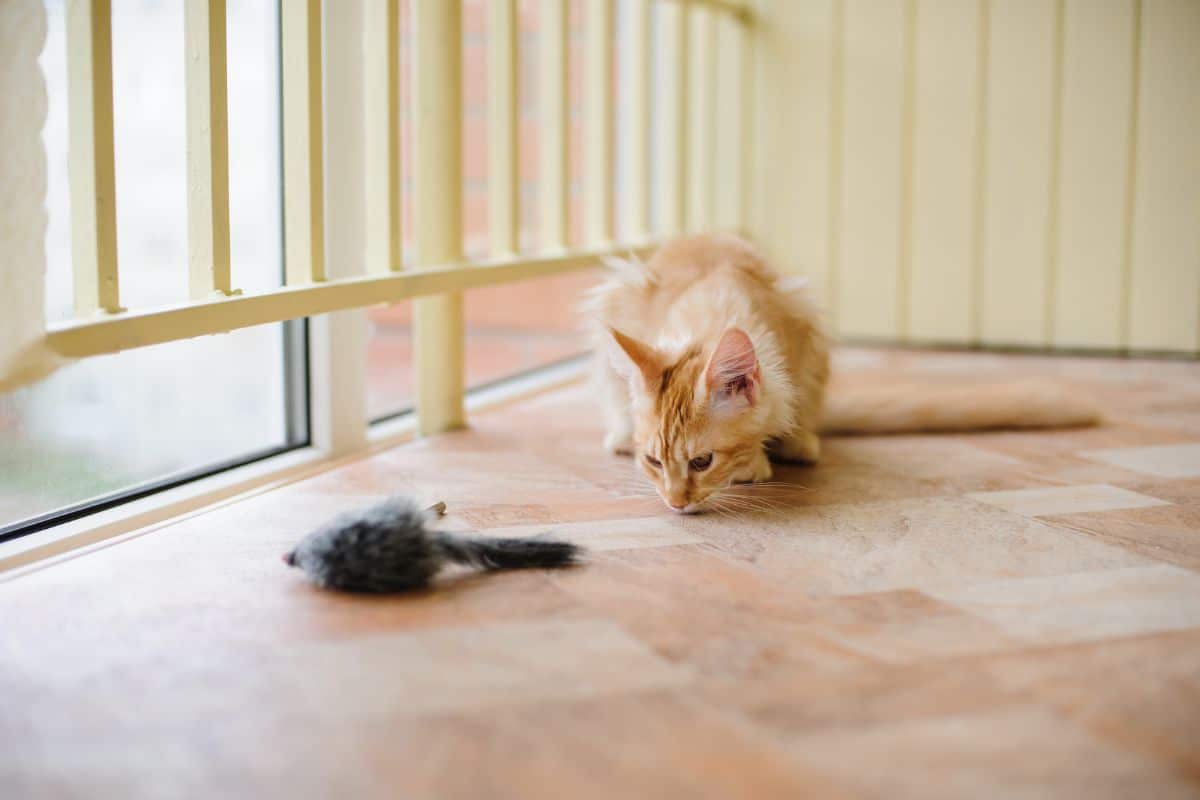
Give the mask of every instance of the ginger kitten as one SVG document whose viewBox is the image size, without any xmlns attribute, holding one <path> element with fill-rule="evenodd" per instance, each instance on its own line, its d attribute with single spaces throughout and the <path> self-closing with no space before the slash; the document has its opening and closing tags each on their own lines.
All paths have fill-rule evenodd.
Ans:
<svg viewBox="0 0 1200 800">
<path fill-rule="evenodd" d="M 624 262 L 613 279 L 596 290 L 591 307 L 599 358 L 599 377 L 607 431 L 605 445 L 612 452 L 634 454 L 668 506 L 681 514 L 696 511 L 712 495 L 734 483 L 768 480 L 772 474 L 766 447 L 783 459 L 815 462 L 819 455 L 818 423 L 828 369 L 828 349 L 816 312 L 802 288 L 785 286 L 747 242 L 732 236 L 699 235 L 665 243 L 647 263 Z"/>
<path fill-rule="evenodd" d="M 701 510 L 707 500 L 735 483 L 767 481 L 773 472 L 769 458 L 814 463 L 820 455 L 819 432 L 886 433 L 1093 425 L 1099 416 L 1086 399 L 1043 384 L 966 385 L 939 394 L 922 385 L 877 387 L 824 401 L 829 371 L 828 345 L 818 315 L 801 282 L 780 278 L 746 241 L 729 235 L 698 235 L 675 239 L 663 245 L 649 261 L 613 261 L 614 275 L 590 295 L 588 308 L 597 358 L 597 376 L 606 425 L 605 447 L 612 452 L 633 455 L 671 510 L 686 514 Z"/>
</svg>

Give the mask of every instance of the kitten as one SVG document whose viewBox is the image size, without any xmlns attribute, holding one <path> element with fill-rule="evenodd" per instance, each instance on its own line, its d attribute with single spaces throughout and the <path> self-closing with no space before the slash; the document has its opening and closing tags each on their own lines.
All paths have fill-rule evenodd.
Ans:
<svg viewBox="0 0 1200 800">
<path fill-rule="evenodd" d="M 734 483 L 769 480 L 772 473 L 766 447 L 782 459 L 815 462 L 819 456 L 818 424 L 828 369 L 828 349 L 818 316 L 803 288 L 785 287 L 749 244 L 737 237 L 704 235 L 676 239 L 664 245 L 646 264 L 624 262 L 613 279 L 596 290 L 591 308 L 599 360 L 599 377 L 607 431 L 605 445 L 612 452 L 634 454 L 671 510 L 686 513 L 697 510 L 710 496 Z"/>
<path fill-rule="evenodd" d="M 837 398 L 824 408 L 830 356 L 820 318 L 802 283 L 778 277 L 747 241 L 729 235 L 698 235 L 670 240 L 647 262 L 615 261 L 613 277 L 593 291 L 587 305 L 597 359 L 597 377 L 606 426 L 605 446 L 610 452 L 634 455 L 668 507 L 679 514 L 700 511 L 707 500 L 734 483 L 768 481 L 772 473 L 770 458 L 815 464 L 820 454 L 819 432 L 862 433 L 969 430 L 997 427 L 1054 427 L 1095 423 L 1096 411 L 1078 398 L 1038 386 L 969 386 L 932 399 L 923 387 L 890 386 Z"/>
</svg>

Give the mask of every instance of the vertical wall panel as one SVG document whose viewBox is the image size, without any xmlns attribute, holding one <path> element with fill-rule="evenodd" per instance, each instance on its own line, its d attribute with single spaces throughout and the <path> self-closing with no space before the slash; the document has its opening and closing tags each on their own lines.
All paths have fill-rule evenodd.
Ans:
<svg viewBox="0 0 1200 800">
<path fill-rule="evenodd" d="M 1195 352 L 1200 331 L 1200 110 L 1200 37 L 1195 0 L 755 0 L 750 34 L 755 70 L 747 191 L 748 230 L 781 269 L 810 275 L 839 332 L 845 336 L 1010 346 L 1162 349 Z"/>
<path fill-rule="evenodd" d="M 1064 31 L 1059 233 L 1054 286 L 1053 344 L 1070 347 L 1112 347 L 1120 341 L 1123 275 L 1129 182 L 1130 120 L 1132 96 L 1134 0 L 1067 0 Z"/>
<path fill-rule="evenodd" d="M 990 3 L 988 22 L 987 130 L 983 169 L 986 179 L 984 197 L 980 334 L 984 341 L 1007 345 L 1038 346 L 1046 343 L 1048 246 L 1051 225 L 1050 186 L 1053 176 L 1056 90 L 1057 4 L 1046 0 L 1008 0 Z"/>
<path fill-rule="evenodd" d="M 690 149 L 688 156 L 688 176 L 687 229 L 693 233 L 712 229 L 714 217 L 714 175 L 716 168 L 717 109 L 716 104 L 717 76 L 716 27 L 715 12 L 702 6 L 694 9 L 690 15 L 690 30 L 684 34 L 690 36 L 689 52 L 692 60 L 687 88 L 689 95 L 689 127 Z"/>
<path fill-rule="evenodd" d="M 759 144 L 751 150 L 756 170 L 749 197 L 752 227 L 779 269 L 808 276 L 818 299 L 832 312 L 836 311 L 836 295 L 833 289 L 833 266 L 840 257 L 836 247 L 836 221 L 840 214 L 841 173 L 837 156 L 843 148 L 835 121 L 841 101 L 841 0 L 813 0 L 802 3 L 762 3 L 747 31 L 753 44 L 758 73 L 754 128 Z"/>
<path fill-rule="evenodd" d="M 741 203 L 745 169 L 743 158 L 749 100 L 743 86 L 745 54 L 743 49 L 744 35 L 741 22 L 729 15 L 719 14 L 716 20 L 716 102 L 714 216 L 714 225 L 721 230 L 738 230 L 743 223 Z"/>
<path fill-rule="evenodd" d="M 585 240 L 594 246 L 611 241 L 613 237 L 613 116 L 614 102 L 612 80 L 614 10 L 609 0 L 590 0 L 586 7 L 585 44 L 584 153 Z"/>
<path fill-rule="evenodd" d="M 664 73 L 661 83 L 660 109 L 657 124 L 656 157 L 662 162 L 656 202 L 656 222 L 659 234 L 663 236 L 679 233 L 685 228 L 687 217 L 688 185 L 687 180 L 688 155 L 690 151 L 689 120 L 689 17 L 690 3 L 667 2 L 658 4 L 656 45 L 662 54 Z"/>
<path fill-rule="evenodd" d="M 489 6 L 488 41 L 488 211 L 490 250 L 493 254 L 515 253 L 518 249 L 520 206 L 518 166 L 518 82 L 517 78 L 518 24 L 516 0 L 492 0 Z"/>
<path fill-rule="evenodd" d="M 842 174 L 840 263 L 837 267 L 838 315 L 841 332 L 850 336 L 890 338 L 901 334 L 898 305 L 902 290 L 900 247 L 902 238 L 904 151 L 904 109 L 906 6 L 905 0 L 844 0 L 843 133 L 844 160 Z"/>
<path fill-rule="evenodd" d="M 552 250 L 566 247 L 568 238 L 567 200 L 568 196 L 568 86 L 567 77 L 568 9 L 565 0 L 541 0 L 539 26 L 540 61 L 538 69 L 540 79 L 538 100 L 541 120 L 540 137 L 539 192 L 542 232 L 541 244 L 544 249 Z"/>
<path fill-rule="evenodd" d="M 928 341 L 965 341 L 973 336 L 977 183 L 977 145 L 979 138 L 979 46 L 980 9 L 978 0 L 920 0 L 917 7 L 913 187 L 911 215 L 912 232 L 910 261 L 909 330 L 911 338 Z"/>
<path fill-rule="evenodd" d="M 651 166 L 650 157 L 650 81 L 651 77 L 650 36 L 650 0 L 632 0 L 628 6 L 627 34 L 628 38 L 628 63 L 625 81 L 622 86 L 624 106 L 627 110 L 625 171 L 622 196 L 619 206 L 622 210 L 623 224 L 622 236 L 629 241 L 640 241 L 648 238 L 650 231 Z"/>
<path fill-rule="evenodd" d="M 1200 350 L 1200 3 L 1195 0 L 1143 0 L 1141 30 L 1142 35 L 1132 254 L 1129 346 L 1140 349 Z"/>
</svg>

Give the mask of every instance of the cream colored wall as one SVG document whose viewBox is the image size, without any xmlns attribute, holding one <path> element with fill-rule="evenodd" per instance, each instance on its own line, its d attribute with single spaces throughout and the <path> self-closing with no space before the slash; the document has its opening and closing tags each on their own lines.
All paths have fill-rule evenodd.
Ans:
<svg viewBox="0 0 1200 800">
<path fill-rule="evenodd" d="M 811 275 L 844 337 L 923 342 L 1200 352 L 1200 0 L 759 0 L 756 7 L 758 148 L 751 200 L 752 229 L 788 267 Z"/>
</svg>

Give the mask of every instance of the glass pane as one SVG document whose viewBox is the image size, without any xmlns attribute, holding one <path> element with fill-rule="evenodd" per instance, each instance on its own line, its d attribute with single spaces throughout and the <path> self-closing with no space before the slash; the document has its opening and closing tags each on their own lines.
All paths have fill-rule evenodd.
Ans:
<svg viewBox="0 0 1200 800">
<path fill-rule="evenodd" d="M 581 318 L 578 308 L 585 290 L 598 282 L 599 275 L 592 271 L 572 273 L 480 289 L 467 293 L 465 314 L 467 322 L 466 367 L 468 388 L 475 387 L 582 354 L 588 346 L 582 331 Z"/>
<path fill-rule="evenodd" d="M 140 484 L 253 457 L 298 443 L 306 437 L 303 421 L 287 409 L 293 386 L 303 363 L 283 325 L 268 326 L 88 359 L 62 369 L 43 382 L 0 398 L 0 527 Z M 183 301 L 187 295 L 186 148 L 182 4 L 172 0 L 113 3 L 114 77 L 118 238 L 122 304 L 130 309 Z M 259 0 L 230 0 L 228 7 L 229 94 L 233 279 L 246 292 L 279 285 L 282 273 L 279 192 L 278 26 L 276 4 Z M 66 53 L 63 0 L 47 0 L 49 34 L 42 60 L 51 105 L 44 136 L 48 156 L 47 315 L 52 321 L 71 317 L 72 283 L 67 162 Z"/>
<path fill-rule="evenodd" d="M 368 418 L 374 420 L 409 410 L 413 404 L 414 390 L 413 356 L 411 330 L 411 303 L 406 302 L 390 307 L 376 307 L 368 311 L 369 326 L 368 341 Z"/>
<path fill-rule="evenodd" d="M 228 335 L 174 343 L 89 359 L 62 369 L 46 381 L 0 397 L 0 527 L 176 473 L 261 454 L 288 444 L 282 335 L 281 325 L 272 325 L 238 331 Z"/>
</svg>

